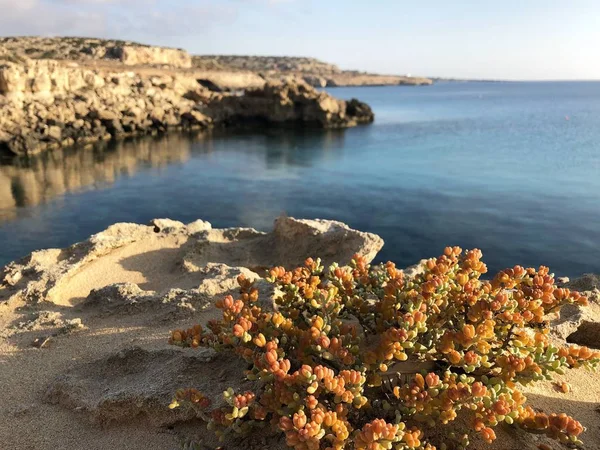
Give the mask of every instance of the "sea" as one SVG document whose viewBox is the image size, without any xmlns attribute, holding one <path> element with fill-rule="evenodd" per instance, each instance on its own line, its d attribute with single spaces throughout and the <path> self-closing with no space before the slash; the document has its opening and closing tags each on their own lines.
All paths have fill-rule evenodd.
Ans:
<svg viewBox="0 0 600 450">
<path fill-rule="evenodd" d="M 246 226 L 268 231 L 277 215 L 340 220 L 359 230 L 377 233 L 386 241 L 377 261 L 393 260 L 399 268 L 442 253 L 446 245 L 481 249 L 491 273 L 516 264 L 535 267 L 546 264 L 557 276 L 576 276 L 589 272 L 600 272 L 600 82 L 440 82 L 432 86 L 414 87 L 405 86 L 330 88 L 329 93 L 343 99 L 357 98 L 371 105 L 376 115 L 375 123 L 346 130 L 269 129 L 204 133 L 181 133 L 98 144 L 88 148 L 53 151 L 30 159 L 3 158 L 0 162 L 0 266 L 38 249 L 68 246 L 117 222 L 146 223 L 154 218 L 166 217 L 186 222 L 201 218 L 218 227 Z"/>
</svg>

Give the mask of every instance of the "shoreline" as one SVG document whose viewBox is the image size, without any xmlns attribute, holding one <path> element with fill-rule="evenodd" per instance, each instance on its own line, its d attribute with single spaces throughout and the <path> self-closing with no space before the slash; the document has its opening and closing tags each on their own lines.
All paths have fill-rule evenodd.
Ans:
<svg viewBox="0 0 600 450">
<path fill-rule="evenodd" d="M 100 140 L 108 140 L 116 136 L 132 136 L 163 133 L 173 129 L 201 130 L 216 127 L 296 126 L 322 128 L 345 128 L 373 122 L 374 115 L 370 107 L 357 99 L 339 100 L 324 92 L 320 92 L 301 80 L 266 81 L 261 87 L 245 89 L 242 94 L 207 88 L 203 84 L 204 80 L 176 70 L 153 70 L 149 73 L 128 70 L 108 71 L 64 64 L 56 61 L 35 60 L 22 63 L 6 63 L 0 66 L 0 105 L 4 109 L 0 121 L 0 147 L 18 155 L 29 155 L 56 148 L 84 145 Z"/>
</svg>

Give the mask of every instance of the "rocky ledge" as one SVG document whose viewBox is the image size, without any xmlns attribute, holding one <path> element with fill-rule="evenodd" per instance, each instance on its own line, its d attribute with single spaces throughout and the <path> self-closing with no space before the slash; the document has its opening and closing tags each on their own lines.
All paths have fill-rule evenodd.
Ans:
<svg viewBox="0 0 600 450">
<path fill-rule="evenodd" d="M 191 57 L 185 50 L 171 48 L 151 46 L 129 41 L 89 38 L 67 37 L 5 37 L 0 39 L 0 56 L 4 53 L 14 55 L 17 59 L 24 57 L 35 59 L 71 60 L 84 61 L 102 60 L 117 61 L 127 66 L 144 65 L 156 65 L 183 68 L 189 68 L 193 65 Z"/>
<path fill-rule="evenodd" d="M 225 92 L 185 72 L 177 72 L 157 74 L 140 71 L 115 71 L 81 67 L 75 63 L 46 60 L 25 60 L 21 62 L 0 62 L 0 147 L 18 155 L 28 155 L 63 146 L 79 145 L 120 136 L 161 133 L 171 129 L 208 129 L 212 127 L 250 124 L 315 126 L 322 128 L 348 127 L 373 121 L 374 116 L 369 106 L 355 99 L 348 102 L 336 99 L 327 93 L 318 91 L 300 80 L 273 81 L 242 92 Z"/>
<path fill-rule="evenodd" d="M 321 256 L 327 266 L 336 260 L 344 266 L 356 252 L 371 262 L 384 243 L 377 235 L 354 230 L 340 222 L 279 217 L 270 233 L 247 228 L 216 229 L 202 219 L 188 224 L 161 218 L 146 225 L 119 223 L 69 248 L 38 251 L 0 270 L 0 360 L 7 361 L 0 374 L 4 388 L 0 393 L 0 436 L 5 448 L 63 449 L 64 442 L 99 442 L 90 448 L 109 448 L 107 442 L 118 442 L 120 447 L 138 450 L 181 448 L 182 442 L 196 441 L 201 448 L 214 448 L 219 445 L 203 424 L 195 422 L 193 410 L 167 408 L 178 388 L 196 387 L 218 405 L 226 388 L 243 391 L 252 387 L 252 382 L 239 377 L 240 360 L 208 349 L 184 349 L 168 346 L 167 338 L 172 330 L 207 321 L 218 316 L 214 301 L 240 292 L 236 280 L 240 274 L 255 281 L 263 307 L 272 307 L 273 286 L 260 277 L 272 266 L 297 267 L 308 257 Z M 588 442 L 599 442 L 597 403 L 589 400 L 600 394 L 598 376 L 578 369 L 567 374 L 574 391 L 568 398 L 549 383 L 525 392 L 537 407 L 564 411 L 586 420 Z M 600 324 L 599 277 L 590 275 L 565 285 L 586 292 L 592 302 L 586 307 L 565 308 L 552 324 L 549 337 L 559 343 L 572 342 L 599 348 Z M 272 436 L 267 444 L 259 432 L 247 441 L 227 441 L 227 448 L 238 450 L 250 448 L 285 448 L 283 439 Z M 501 445 L 488 448 L 536 448 L 538 437 L 502 430 Z M 409 279 L 424 270 L 424 263 L 403 271 Z M 586 401 L 572 401 L 578 396 Z"/>
<path fill-rule="evenodd" d="M 356 252 L 372 260 L 384 243 L 377 235 L 354 230 L 339 222 L 324 220 L 302 220 L 281 216 L 269 233 L 247 228 L 213 228 L 210 223 L 200 220 L 188 224 L 166 219 L 153 220 L 149 225 L 117 224 L 70 248 L 38 251 L 0 270 L 0 360 L 6 362 L 0 371 L 0 381 L 5 388 L 0 393 L 0 439 L 5 449 L 32 448 L 43 450 L 59 448 L 80 448 L 84 441 L 88 448 L 167 449 L 181 448 L 181 443 L 189 439 L 197 440 L 197 432 L 204 435 L 203 441 L 213 449 L 218 444 L 199 422 L 190 422 L 194 414 L 183 409 L 171 410 L 167 407 L 177 389 L 194 386 L 218 398 L 227 386 L 239 387 L 238 359 L 218 356 L 210 350 L 190 352 L 167 345 L 170 331 L 194 323 L 203 323 L 216 316 L 215 300 L 238 293 L 237 277 L 241 274 L 257 281 L 262 301 L 269 302 L 273 291 L 271 285 L 260 278 L 266 268 L 277 265 L 295 267 L 312 255 L 321 255 L 326 263 L 337 261 L 347 264 Z"/>
<path fill-rule="evenodd" d="M 415 77 L 408 75 L 385 75 L 373 74 L 357 71 L 342 70 L 335 65 L 323 62 L 314 58 L 279 56 L 248 56 L 226 55 L 200 55 L 192 57 L 192 63 L 194 68 L 212 71 L 229 71 L 233 72 L 250 71 L 261 74 L 267 78 L 282 76 L 294 76 L 303 80 L 309 84 L 316 87 L 361 86 L 408 85 L 415 86 L 434 84 L 432 80 L 424 77 Z"/>
</svg>

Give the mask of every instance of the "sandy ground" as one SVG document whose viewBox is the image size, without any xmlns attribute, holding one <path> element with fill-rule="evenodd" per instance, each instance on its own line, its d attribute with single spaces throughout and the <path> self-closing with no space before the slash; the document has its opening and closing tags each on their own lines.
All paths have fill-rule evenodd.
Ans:
<svg viewBox="0 0 600 450">
<path fill-rule="evenodd" d="M 82 266 L 54 289 L 51 301 L 33 304 L 23 301 L 0 302 L 0 433 L 0 449 L 58 450 L 62 449 L 115 450 L 119 449 L 168 450 L 181 448 L 182 441 L 193 430 L 198 431 L 209 449 L 216 444 L 199 423 L 152 426 L 140 416 L 121 423 L 104 424 L 92 421 L 84 410 L 45 403 L 44 397 L 50 383 L 70 369 L 113 355 L 119 351 L 135 345 L 147 350 L 169 349 L 166 339 L 172 329 L 204 321 L 215 311 L 201 311 L 184 318 L 162 316 L 162 310 L 150 310 L 135 314 L 102 315 L 94 308 L 82 308 L 82 303 L 92 289 L 123 282 L 135 283 L 143 289 L 163 293 L 172 288 L 190 289 L 198 286 L 198 274 L 181 271 L 181 263 L 191 246 L 186 235 L 157 234 L 113 250 L 104 256 Z M 583 370 L 572 370 L 561 378 L 571 383 L 572 391 L 566 394 L 559 392 L 552 383 L 541 383 L 526 390 L 534 406 L 549 412 L 565 412 L 574 416 L 588 428 L 583 437 L 586 449 L 600 449 L 600 375 Z M 59 312 L 63 321 L 75 318 L 81 319 L 86 329 L 53 337 L 43 349 L 31 346 L 35 338 L 47 336 L 57 330 L 53 324 L 43 324 L 32 329 L 18 325 L 29 320 L 38 311 Z M 499 441 L 491 447 L 478 444 L 472 448 L 489 448 L 511 450 L 535 449 L 541 442 L 557 449 L 562 447 L 547 439 L 512 430 L 498 429 Z"/>
<path fill-rule="evenodd" d="M 149 289 L 158 291 L 177 286 L 190 286 L 190 279 L 184 279 L 178 274 L 172 276 L 173 260 L 181 250 L 178 238 L 161 238 L 120 248 L 101 260 L 92 262 L 74 276 L 64 289 L 57 292 L 55 305 L 44 305 L 44 310 L 59 310 L 64 316 L 81 318 L 87 329 L 72 335 L 62 336 L 51 341 L 47 348 L 38 349 L 31 347 L 31 343 L 39 332 L 21 332 L 0 341 L 0 385 L 11 388 L 0 391 L 0 440 L 2 449 L 34 449 L 39 450 L 88 448 L 109 450 L 114 449 L 167 450 L 180 448 L 180 440 L 176 433 L 167 429 L 154 429 L 143 426 L 112 426 L 108 429 L 94 424 L 77 412 L 46 404 L 40 401 L 50 381 L 70 367 L 86 362 L 90 362 L 132 345 L 141 345 L 147 348 L 168 348 L 165 338 L 174 325 L 170 323 L 159 327 L 147 327 L 145 316 L 101 319 L 89 319 L 79 311 L 72 311 L 73 307 L 89 294 L 91 289 L 119 282 L 129 281 Z M 22 320 L 29 312 L 28 306 L 14 312 L 0 306 L 0 324 L 5 327 Z"/>
</svg>

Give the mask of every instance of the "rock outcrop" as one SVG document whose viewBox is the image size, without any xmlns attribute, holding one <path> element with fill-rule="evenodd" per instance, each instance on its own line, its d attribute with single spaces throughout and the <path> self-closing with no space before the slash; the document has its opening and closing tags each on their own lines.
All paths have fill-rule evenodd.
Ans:
<svg viewBox="0 0 600 450">
<path fill-rule="evenodd" d="M 36 60 L 24 64 L 6 63 L 0 66 L 0 109 L 0 145 L 15 154 L 34 154 L 49 149 L 76 144 L 83 144 L 116 136 L 153 133 L 172 128 L 209 128 L 211 120 L 199 112 L 196 107 L 201 97 L 210 98 L 211 92 L 202 89 L 194 78 L 179 75 L 169 76 L 143 76 L 130 72 L 105 72 L 64 65 L 54 61 Z M 194 94 L 195 100 L 189 99 Z"/>
<path fill-rule="evenodd" d="M 266 83 L 266 79 L 254 72 L 246 71 L 194 71 L 192 76 L 202 85 L 210 89 L 222 92 L 231 91 L 240 91 L 248 89 L 260 89 L 264 87 Z"/>
<path fill-rule="evenodd" d="M 0 435 L 5 448 L 60 448 L 67 440 L 70 447 L 108 448 L 111 441 L 129 449 L 168 448 L 196 448 L 214 448 L 219 444 L 212 433 L 206 433 L 203 414 L 187 408 L 168 408 L 178 388 L 198 388 L 217 408 L 224 403 L 222 392 L 231 386 L 237 393 L 257 387 L 239 374 L 244 364 L 234 355 L 203 348 L 191 349 L 168 346 L 167 339 L 173 330 L 205 323 L 222 313 L 212 306 L 216 299 L 239 294 L 236 278 L 241 274 L 255 280 L 261 306 L 273 308 L 273 286 L 260 277 L 270 265 L 296 266 L 309 256 L 322 256 L 326 265 L 334 260 L 347 263 L 355 252 L 371 260 L 384 243 L 378 236 L 353 230 L 340 222 L 280 217 L 269 233 L 247 228 L 216 229 L 202 219 L 189 224 L 167 219 L 155 219 L 149 225 L 117 224 L 83 242 L 66 249 L 43 250 L 8 265 L 0 273 L 0 355 L 5 362 L 0 375 L 4 388 L 0 394 Z M 569 400 L 548 382 L 523 389 L 536 408 L 580 414 L 587 425 L 589 442 L 598 442 L 597 404 L 588 400 L 597 396 L 598 376 L 585 371 L 569 371 L 564 379 L 571 383 L 578 401 Z M 560 332 L 552 326 L 550 336 L 557 344 L 572 342 L 599 348 L 600 308 L 597 277 L 589 276 L 567 284 L 585 290 L 590 298 L 590 306 L 563 310 Z M 258 430 L 242 440 L 227 437 L 227 449 L 285 449 L 282 436 L 266 439 L 267 430 Z M 499 427 L 500 439 L 504 446 L 530 448 L 543 442 Z M 424 259 L 420 265 L 403 270 L 408 279 L 424 269 Z"/>
<path fill-rule="evenodd" d="M 186 225 L 180 222 L 161 219 L 153 220 L 149 226 L 125 223 L 113 225 L 106 230 L 68 248 L 41 250 L 4 267 L 0 273 L 0 302 L 21 301 L 32 304 L 60 301 L 62 290 L 72 277 L 93 262 L 123 247 L 140 245 L 153 239 L 173 239 L 179 243 L 177 270 L 182 276 L 193 274 L 195 288 L 186 292 L 166 290 L 160 293 L 141 290 L 131 285 L 122 285 L 99 292 L 89 292 L 88 304 L 94 304 L 104 308 L 145 308 L 147 302 L 180 304 L 187 301 L 185 296 L 196 299 L 192 303 L 203 306 L 205 299 L 235 288 L 235 279 L 241 272 L 250 278 L 257 277 L 256 273 L 274 266 L 297 267 L 309 256 L 320 256 L 326 264 L 333 262 L 348 263 L 356 252 L 371 261 L 384 244 L 379 236 L 354 230 L 340 222 L 325 220 L 308 220 L 280 217 L 275 222 L 273 231 L 267 233 L 248 228 L 213 229 L 209 223 L 199 220 Z"/>
<path fill-rule="evenodd" d="M 117 59 L 126 65 L 165 65 L 180 68 L 188 68 L 192 67 L 191 57 L 185 50 L 157 47 L 153 47 L 126 45 L 113 47 L 107 54 Z"/>
<path fill-rule="evenodd" d="M 83 412 L 94 422 L 106 425 L 113 423 L 125 423 L 138 419 L 143 419 L 151 426 L 166 426 L 195 418 L 195 413 L 192 409 L 179 408 L 172 410 L 167 407 L 178 389 L 195 387 L 218 401 L 223 391 L 233 385 L 245 389 L 251 387 L 251 383 L 241 384 L 235 375 L 240 361 L 237 357 L 218 355 L 213 350 L 185 351 L 170 349 L 149 351 L 138 347 L 132 347 L 94 362 L 77 367 L 54 380 L 50 385 L 44 396 L 46 402 Z M 198 377 L 199 372 L 207 375 Z"/>
<path fill-rule="evenodd" d="M 17 155 L 38 153 L 44 150 L 124 136 L 159 133 L 171 129 L 207 129 L 215 125 L 237 125 L 257 122 L 269 125 L 297 124 L 327 128 L 347 127 L 373 121 L 373 113 L 364 103 L 359 109 L 354 99 L 347 108 L 347 102 L 336 99 L 324 92 L 320 92 L 300 81 L 262 83 L 257 81 L 256 88 L 247 90 L 244 94 L 215 92 L 202 85 L 204 80 L 186 74 L 161 75 L 93 70 L 49 60 L 30 60 L 25 63 L 5 63 L 0 65 L 0 145 Z"/>
<path fill-rule="evenodd" d="M 338 128 L 352 126 L 362 123 L 371 123 L 374 119 L 374 114 L 369 106 L 355 99 L 348 102 L 336 99 L 327 93 L 318 91 L 304 82 L 299 81 L 294 83 L 278 82 L 269 82 L 261 89 L 247 90 L 244 96 L 228 96 L 214 97 L 200 110 L 214 121 L 237 125 L 260 123 L 286 125 L 300 124 L 324 128 Z"/>
<path fill-rule="evenodd" d="M 272 56 L 218 55 L 198 55 L 192 57 L 194 67 L 207 70 L 246 70 L 258 72 L 296 73 L 319 74 L 330 74 L 343 72 L 335 65 L 326 63 L 315 58 L 302 57 Z"/>
<path fill-rule="evenodd" d="M 325 86 L 330 87 L 355 86 L 391 86 L 396 85 L 419 86 L 426 86 L 434 84 L 432 80 L 424 77 L 401 76 L 397 75 L 383 75 L 362 73 L 360 72 L 349 71 L 338 74 L 335 74 L 325 77 Z"/>
<path fill-rule="evenodd" d="M 0 344 L 15 345 L 8 371 L 2 373 L 4 380 L 14 380 L 23 366 L 32 362 L 37 369 L 26 371 L 17 384 L 28 392 L 0 394 L 3 404 L 9 404 L 12 423 L 29 420 L 28 413 L 36 411 L 36 422 L 45 428 L 49 421 L 64 420 L 85 427 L 92 423 L 102 425 L 103 434 L 117 427 L 143 427 L 150 430 L 180 425 L 197 417 L 193 410 L 182 408 L 171 410 L 168 406 L 177 390 L 183 388 L 196 388 L 211 398 L 216 407 L 223 401 L 222 392 L 230 387 L 242 391 L 254 388 L 253 384 L 240 378 L 238 356 L 220 355 L 209 349 L 183 349 L 169 346 L 166 340 L 171 330 L 206 321 L 216 316 L 215 300 L 239 293 L 239 275 L 254 280 L 260 294 L 259 301 L 264 308 L 273 309 L 274 286 L 261 277 L 267 268 L 276 265 L 294 267 L 310 256 L 322 256 L 326 264 L 336 260 L 346 264 L 356 252 L 371 260 L 384 243 L 378 236 L 354 230 L 342 223 L 324 220 L 303 220 L 280 216 L 269 233 L 247 228 L 214 229 L 208 222 L 200 220 L 187 224 L 167 219 L 156 219 L 147 225 L 117 224 L 69 248 L 42 250 L 10 264 L 0 271 Z M 20 448 L 12 437 L 7 445 L 11 448 Z M 188 430 L 183 435 L 187 438 L 198 438 Z M 129 434 L 120 443 L 128 447 Z M 201 429 L 197 421 L 192 428 Z M 156 448 L 178 448 L 173 445 Z"/>
<path fill-rule="evenodd" d="M 550 331 L 551 336 L 562 342 L 565 341 L 594 348 L 600 348 L 600 276 L 592 274 L 586 274 L 581 277 L 572 281 L 566 283 L 565 287 L 582 292 L 588 299 L 588 306 L 570 305 L 563 307 L 558 315 L 551 323 Z"/>
<path fill-rule="evenodd" d="M 5 52 L 34 59 L 70 60 L 77 61 L 113 60 L 129 66 L 142 65 L 157 65 L 178 68 L 192 68 L 192 58 L 185 50 L 150 46 L 129 41 L 97 39 L 93 38 L 61 37 L 6 37 L 0 39 L 0 46 Z"/>
<path fill-rule="evenodd" d="M 192 72 L 195 77 L 209 79 L 223 89 L 242 89 L 263 87 L 265 80 L 276 80 L 285 77 L 296 77 L 315 87 L 399 85 L 425 85 L 432 84 L 432 80 L 427 78 L 396 75 L 379 75 L 356 71 L 342 70 L 337 66 L 313 58 L 280 56 L 190 55 L 184 50 L 150 46 L 128 41 L 96 39 L 92 38 L 60 37 L 47 38 L 39 37 L 0 37 L 0 60 L 18 62 L 25 58 L 49 60 L 75 61 L 85 65 L 121 64 L 130 67 L 164 67 Z"/>
<path fill-rule="evenodd" d="M 193 66 L 202 70 L 219 71 L 251 71 L 262 74 L 266 78 L 278 78 L 282 76 L 295 76 L 316 87 L 404 85 L 429 85 L 434 82 L 429 78 L 397 75 L 384 75 L 372 74 L 356 71 L 341 70 L 338 66 L 320 61 L 314 58 L 296 57 L 216 55 L 193 56 Z"/>
</svg>

